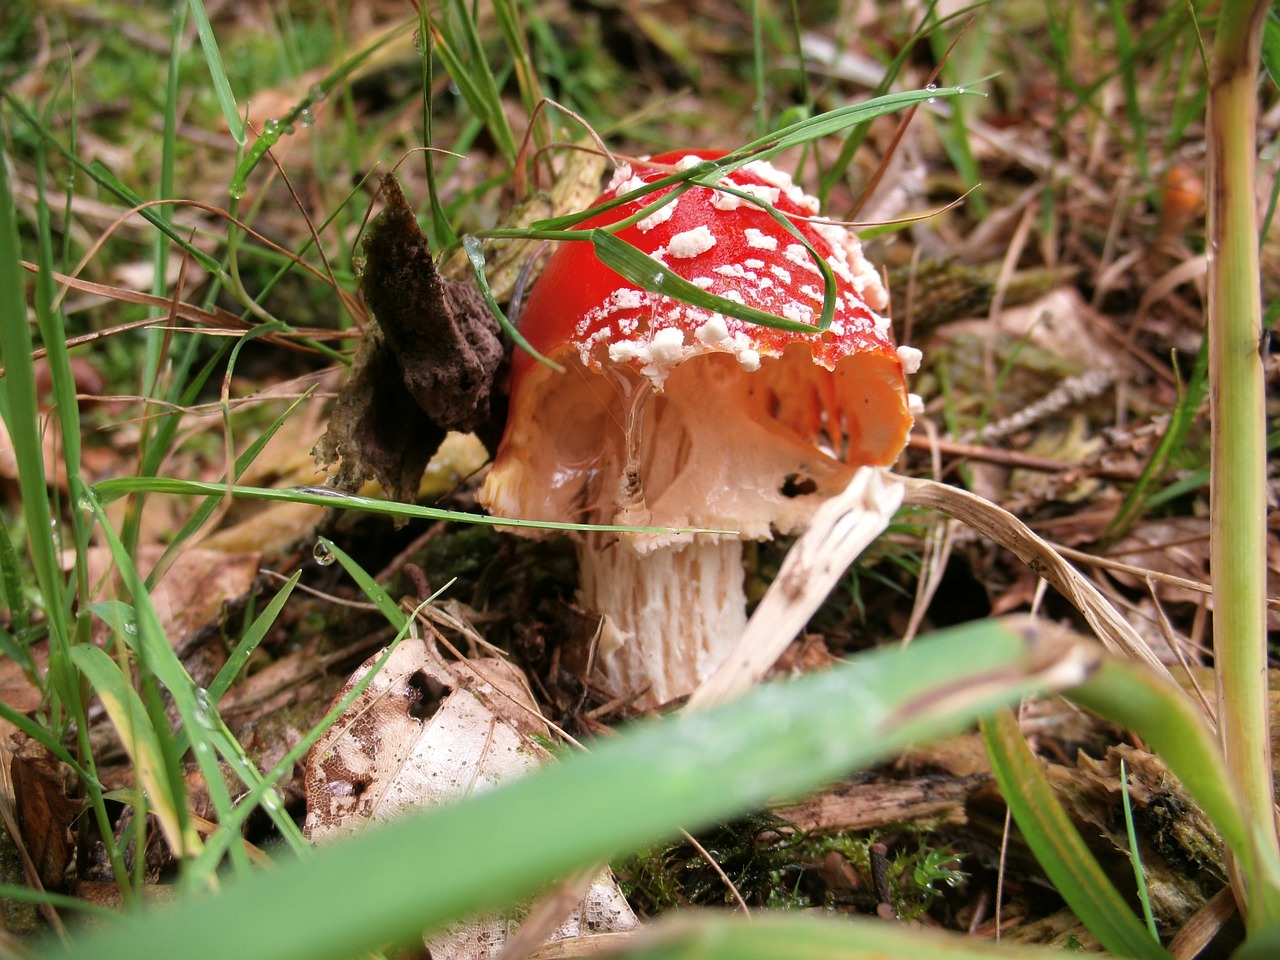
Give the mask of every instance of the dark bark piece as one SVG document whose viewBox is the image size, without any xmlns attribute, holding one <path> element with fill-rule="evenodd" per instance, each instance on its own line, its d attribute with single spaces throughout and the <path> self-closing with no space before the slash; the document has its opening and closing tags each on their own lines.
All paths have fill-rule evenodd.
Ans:
<svg viewBox="0 0 1280 960">
<path fill-rule="evenodd" d="M 440 276 L 426 240 L 393 175 L 382 180 L 387 208 L 376 218 L 364 243 L 365 263 L 360 279 L 362 292 L 377 322 L 368 328 L 351 377 L 338 400 L 328 429 L 314 453 L 326 465 L 342 459 L 335 481 L 339 489 L 353 491 L 371 474 L 398 500 L 412 499 L 426 466 L 447 431 L 479 432 L 484 440 L 493 434 L 491 398 L 505 354 L 500 327 L 473 286 Z"/>
</svg>

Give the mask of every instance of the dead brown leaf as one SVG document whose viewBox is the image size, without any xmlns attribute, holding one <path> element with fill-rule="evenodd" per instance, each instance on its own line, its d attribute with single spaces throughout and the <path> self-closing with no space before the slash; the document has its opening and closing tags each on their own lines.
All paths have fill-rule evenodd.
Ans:
<svg viewBox="0 0 1280 960">
<path fill-rule="evenodd" d="M 11 760 L 11 772 L 15 811 L 22 841 L 43 887 L 50 890 L 60 890 L 63 886 L 65 872 L 75 851 L 70 826 L 81 809 L 80 803 L 67 796 L 63 786 L 62 772 L 56 759 L 39 743 L 24 737 L 19 742 Z"/>
<path fill-rule="evenodd" d="M 546 751 L 532 738 L 550 735 L 521 671 L 504 660 L 489 658 L 446 663 L 433 643 L 411 636 L 392 651 L 378 673 L 308 756 L 306 778 L 308 812 L 304 828 L 314 841 L 348 834 L 370 821 L 386 821 L 413 809 L 446 803 L 529 772 L 546 760 Z M 432 957 L 442 960 L 484 960 L 496 956 L 518 923 L 519 916 L 486 915 L 465 920 L 433 935 L 427 943 Z M 637 920 L 606 869 L 550 937 L 555 940 L 579 936 L 586 932 L 631 929 Z M 382 653 L 364 663 L 349 680 L 342 697 L 374 668 Z"/>
</svg>

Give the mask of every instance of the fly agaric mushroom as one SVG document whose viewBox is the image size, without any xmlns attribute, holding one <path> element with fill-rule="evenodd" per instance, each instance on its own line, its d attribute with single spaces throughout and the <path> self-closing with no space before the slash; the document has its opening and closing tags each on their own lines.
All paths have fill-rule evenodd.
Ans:
<svg viewBox="0 0 1280 960">
<path fill-rule="evenodd" d="M 755 161 L 724 175 L 719 184 L 765 202 L 786 217 L 835 274 L 835 312 L 829 330 L 797 333 L 754 324 L 639 288 L 599 262 L 589 242 L 564 242 L 551 257 L 520 314 L 519 329 L 534 349 L 564 366 L 561 373 L 519 350 L 513 360 L 507 428 L 478 498 L 493 514 L 515 518 L 665 528 L 659 533 L 588 532 L 577 541 L 581 572 L 580 604 L 603 619 L 596 661 L 611 690 L 649 708 L 688 694 L 726 658 L 746 626 L 742 541 L 798 531 L 827 497 L 845 488 L 859 467 L 890 465 L 902 449 L 913 421 L 903 373 L 915 372 L 920 352 L 894 344 L 885 310 L 887 294 L 852 232 L 817 217 L 818 204 L 769 163 Z M 726 190 L 696 185 L 615 235 L 698 287 L 786 319 L 817 325 L 824 296 L 823 276 L 810 251 L 763 207 Z M 720 154 L 679 152 L 620 167 L 596 206 Z M 582 230 L 607 225 L 632 215 L 673 188 L 667 186 L 584 221 Z M 735 534 L 678 532 L 674 529 L 729 530 Z"/>
</svg>

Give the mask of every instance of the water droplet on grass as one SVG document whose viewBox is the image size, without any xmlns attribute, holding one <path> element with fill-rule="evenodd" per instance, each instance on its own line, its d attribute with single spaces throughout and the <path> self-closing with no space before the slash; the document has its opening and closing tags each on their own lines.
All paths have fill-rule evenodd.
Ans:
<svg viewBox="0 0 1280 960">
<path fill-rule="evenodd" d="M 313 557 L 316 563 L 321 566 L 327 566 L 331 565 L 336 561 L 336 557 L 323 541 L 317 541 L 313 549 Z"/>
</svg>

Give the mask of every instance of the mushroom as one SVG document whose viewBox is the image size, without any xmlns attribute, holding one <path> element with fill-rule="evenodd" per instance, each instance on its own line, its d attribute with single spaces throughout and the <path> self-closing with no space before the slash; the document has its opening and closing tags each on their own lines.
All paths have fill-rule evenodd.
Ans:
<svg viewBox="0 0 1280 960">
<path fill-rule="evenodd" d="M 700 289 L 788 320 L 817 325 L 824 296 L 823 274 L 809 249 L 752 197 L 781 212 L 834 272 L 835 314 L 828 330 L 799 333 L 745 321 L 642 289 L 600 263 L 589 242 L 563 242 L 550 258 L 519 317 L 519 330 L 535 349 L 564 367 L 560 372 L 519 350 L 512 361 L 509 422 L 478 499 L 490 512 L 504 517 L 659 528 L 661 532 L 587 532 L 578 538 L 581 606 L 603 618 L 595 661 L 610 691 L 648 709 L 687 695 L 727 657 L 747 623 L 742 544 L 800 530 L 825 498 L 845 488 L 858 468 L 892 464 L 904 445 L 913 420 L 904 377 L 918 366 L 919 351 L 894 345 L 885 311 L 888 295 L 851 231 L 818 217 L 818 205 L 785 174 L 766 162 L 751 161 L 716 182 L 736 192 L 696 184 L 615 235 Z M 685 151 L 619 168 L 596 206 L 721 154 Z M 582 230 L 607 225 L 634 214 L 674 188 L 668 185 L 584 221 Z"/>
</svg>

